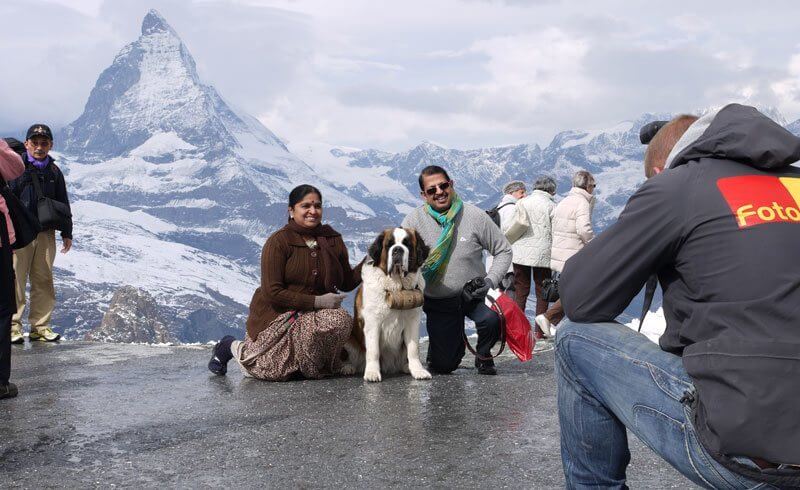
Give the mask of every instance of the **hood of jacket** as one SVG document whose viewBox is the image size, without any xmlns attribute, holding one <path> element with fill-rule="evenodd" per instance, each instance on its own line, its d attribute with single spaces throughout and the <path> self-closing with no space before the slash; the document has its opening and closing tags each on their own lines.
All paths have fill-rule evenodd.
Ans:
<svg viewBox="0 0 800 490">
<path fill-rule="evenodd" d="M 691 125 L 677 143 L 667 158 L 665 168 L 674 168 L 689 162 L 707 158 L 731 160 L 762 170 L 771 170 L 782 169 L 800 160 L 800 139 L 753 107 L 737 104 L 730 104 L 719 109 L 709 112 Z"/>
</svg>

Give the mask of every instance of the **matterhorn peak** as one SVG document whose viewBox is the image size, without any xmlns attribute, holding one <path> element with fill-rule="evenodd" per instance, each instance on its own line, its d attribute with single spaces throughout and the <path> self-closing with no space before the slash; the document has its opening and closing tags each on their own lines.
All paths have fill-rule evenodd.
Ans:
<svg viewBox="0 0 800 490">
<path fill-rule="evenodd" d="M 149 10 L 142 23 L 142 36 L 122 49 L 113 62 L 100 76 L 88 100 L 83 115 L 64 129 L 62 151 L 86 161 L 97 162 L 113 157 L 126 155 L 144 145 L 148 147 L 169 138 L 186 153 L 185 148 L 190 148 L 195 155 L 210 159 L 228 156 L 243 148 L 242 142 L 254 142 L 276 148 L 280 152 L 286 152 L 285 146 L 267 129 L 249 116 L 236 114 L 211 85 L 204 84 L 197 73 L 195 61 L 178 34 L 156 10 Z M 152 149 L 140 149 L 147 152 Z"/>
<path fill-rule="evenodd" d="M 142 35 L 147 35 L 158 32 L 168 32 L 177 36 L 177 34 L 167 22 L 165 18 L 155 9 L 150 9 L 144 19 L 142 25 L 141 31 Z"/>
</svg>

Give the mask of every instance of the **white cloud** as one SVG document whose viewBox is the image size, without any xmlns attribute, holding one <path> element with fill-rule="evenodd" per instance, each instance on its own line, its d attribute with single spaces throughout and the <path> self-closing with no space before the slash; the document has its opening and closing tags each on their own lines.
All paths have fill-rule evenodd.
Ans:
<svg viewBox="0 0 800 490">
<path fill-rule="evenodd" d="M 584 71 L 584 58 L 589 50 L 586 40 L 573 38 L 557 28 L 548 28 L 538 33 L 499 37 L 475 42 L 470 51 L 486 54 L 488 58 L 486 68 L 491 77 L 490 82 L 471 86 L 481 108 L 497 106 L 509 111 L 525 113 L 536 110 L 553 101 L 568 100 L 577 100 L 594 96 L 591 81 Z"/>
<path fill-rule="evenodd" d="M 0 32 L 0 51 L 7 63 L 35 76 L 0 78 L 0 129 L 23 129 L 33 118 L 63 125 L 78 116 L 95 81 L 121 47 L 135 39 L 147 8 L 157 8 L 179 33 L 196 59 L 201 77 L 230 101 L 257 116 L 283 138 L 294 141 L 317 139 L 336 144 L 394 150 L 410 147 L 423 139 L 436 140 L 455 148 L 538 141 L 546 144 L 549 136 L 562 129 L 607 127 L 645 112 L 681 112 L 738 99 L 778 106 L 790 121 L 800 116 L 800 60 L 797 56 L 795 22 L 800 4 L 779 0 L 769 9 L 753 7 L 752 2 L 716 0 L 662 4 L 601 0 L 593 2 L 414 0 L 381 3 L 368 0 L 152 0 L 145 5 L 137 0 L 3 0 L 0 13 L 22 25 L 34 23 L 38 28 Z M 33 44 L 40 47 L 41 56 L 29 56 Z"/>
<path fill-rule="evenodd" d="M 800 53 L 791 56 L 787 66 L 787 77 L 775 82 L 771 85 L 771 89 L 780 100 L 784 101 L 784 107 L 789 109 L 792 112 L 800 112 Z"/>
</svg>

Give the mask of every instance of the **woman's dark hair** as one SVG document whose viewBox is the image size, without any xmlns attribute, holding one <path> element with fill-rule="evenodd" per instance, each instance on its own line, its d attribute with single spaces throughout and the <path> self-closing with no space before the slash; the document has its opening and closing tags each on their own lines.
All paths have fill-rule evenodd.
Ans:
<svg viewBox="0 0 800 490">
<path fill-rule="evenodd" d="M 303 184 L 296 187 L 290 192 L 289 197 L 289 207 L 292 208 L 306 196 L 309 194 L 314 193 L 318 195 L 322 202 L 322 197 L 321 193 L 318 188 L 308 184 Z"/>
</svg>

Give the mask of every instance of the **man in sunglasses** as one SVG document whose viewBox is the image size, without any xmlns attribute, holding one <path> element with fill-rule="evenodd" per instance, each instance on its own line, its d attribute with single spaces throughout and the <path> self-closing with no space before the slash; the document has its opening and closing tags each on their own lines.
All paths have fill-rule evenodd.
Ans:
<svg viewBox="0 0 800 490">
<path fill-rule="evenodd" d="M 499 338 L 500 321 L 498 315 L 483 303 L 488 290 L 498 284 L 511 264 L 512 253 L 510 244 L 485 211 L 462 201 L 445 169 L 438 166 L 427 166 L 419 176 L 420 194 L 425 204 L 411 212 L 403 221 L 402 226 L 416 229 L 431 248 L 431 252 L 422 269 L 426 281 L 424 309 L 426 314 L 429 345 L 427 359 L 429 370 L 438 373 L 450 373 L 458 367 L 465 354 L 463 338 L 465 316 L 474 320 L 478 334 L 476 366 L 480 374 L 496 375 L 496 370 L 489 351 Z M 483 262 L 484 250 L 494 257 L 490 270 L 486 274 Z"/>
</svg>

